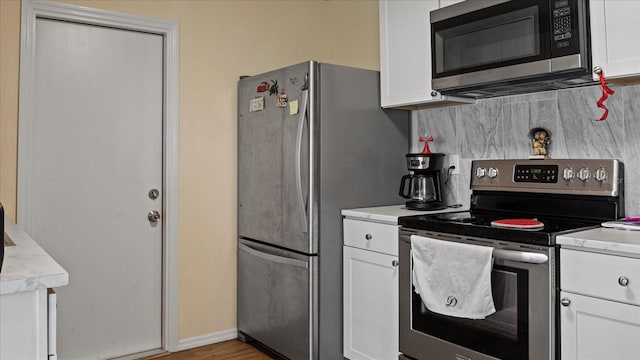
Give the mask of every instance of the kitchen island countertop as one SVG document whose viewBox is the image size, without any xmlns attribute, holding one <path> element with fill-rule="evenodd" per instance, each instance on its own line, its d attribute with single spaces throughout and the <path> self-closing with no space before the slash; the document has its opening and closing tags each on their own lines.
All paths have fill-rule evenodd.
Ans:
<svg viewBox="0 0 640 360">
<path fill-rule="evenodd" d="M 69 274 L 26 233 L 9 218 L 5 215 L 5 231 L 8 237 L 15 245 L 5 247 L 4 261 L 0 275 L 0 295 L 36 290 L 40 288 L 53 288 L 67 285 L 69 282 Z"/>
<path fill-rule="evenodd" d="M 598 251 L 629 254 L 635 257 L 640 257 L 640 231 L 636 231 L 601 227 L 599 228 L 572 233 L 561 235 L 556 238 L 556 243 L 564 247 L 569 247 L 594 250 Z"/>
</svg>

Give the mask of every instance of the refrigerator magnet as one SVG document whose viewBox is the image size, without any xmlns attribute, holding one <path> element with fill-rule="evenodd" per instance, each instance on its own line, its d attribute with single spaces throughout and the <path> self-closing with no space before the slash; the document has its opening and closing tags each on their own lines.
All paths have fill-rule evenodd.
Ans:
<svg viewBox="0 0 640 360">
<path fill-rule="evenodd" d="M 294 100 L 289 103 L 289 113 L 291 116 L 294 115 L 298 114 L 298 100 Z"/>
<path fill-rule="evenodd" d="M 288 103 L 288 97 L 284 90 L 281 90 L 280 94 L 278 94 L 276 104 L 277 107 L 286 107 Z"/>
<path fill-rule="evenodd" d="M 270 84 L 267 82 L 261 82 L 257 87 L 256 91 L 257 93 L 261 93 L 265 92 L 270 89 Z"/>
<path fill-rule="evenodd" d="M 250 100 L 249 108 L 249 112 L 255 112 L 260 111 L 264 109 L 264 97 L 260 96 Z"/>
<path fill-rule="evenodd" d="M 270 96 L 274 94 L 278 95 L 278 86 L 279 86 L 277 81 L 271 80 L 271 84 L 269 88 L 269 94 Z"/>
</svg>

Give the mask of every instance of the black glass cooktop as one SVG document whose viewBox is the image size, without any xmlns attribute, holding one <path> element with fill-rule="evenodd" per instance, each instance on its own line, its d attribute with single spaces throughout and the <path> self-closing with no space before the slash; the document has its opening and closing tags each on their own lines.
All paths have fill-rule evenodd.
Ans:
<svg viewBox="0 0 640 360">
<path fill-rule="evenodd" d="M 483 238 L 541 245 L 555 245 L 555 237 L 560 234 L 592 228 L 599 226 L 600 221 L 585 221 L 552 217 L 536 216 L 521 216 L 505 213 L 487 213 L 467 211 L 441 214 L 418 215 L 399 218 L 398 222 L 403 227 L 437 232 L 456 235 L 471 236 Z M 535 219 L 545 226 L 537 229 L 522 229 L 493 227 L 491 223 L 496 220 L 517 218 Z"/>
</svg>

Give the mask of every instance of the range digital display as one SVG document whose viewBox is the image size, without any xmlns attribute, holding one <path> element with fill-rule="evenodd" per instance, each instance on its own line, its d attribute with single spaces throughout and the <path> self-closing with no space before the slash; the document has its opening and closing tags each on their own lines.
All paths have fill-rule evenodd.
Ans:
<svg viewBox="0 0 640 360">
<path fill-rule="evenodd" d="M 515 165 L 513 182 L 536 183 L 558 183 L 558 165 Z"/>
</svg>

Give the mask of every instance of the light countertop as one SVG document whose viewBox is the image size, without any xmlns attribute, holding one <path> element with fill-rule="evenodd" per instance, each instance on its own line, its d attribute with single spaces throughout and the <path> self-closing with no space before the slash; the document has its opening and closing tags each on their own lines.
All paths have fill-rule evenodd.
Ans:
<svg viewBox="0 0 640 360">
<path fill-rule="evenodd" d="M 53 288 L 67 285 L 69 282 L 69 274 L 28 235 L 8 218 L 4 216 L 5 230 L 10 240 L 16 245 L 5 247 L 4 261 L 0 275 L 0 295 L 35 290 L 41 288 Z"/>
<path fill-rule="evenodd" d="M 449 208 L 433 211 L 419 211 L 406 209 L 405 204 L 399 205 L 350 209 L 344 209 L 341 213 L 345 218 L 370 221 L 398 225 L 398 217 L 438 213 L 463 211 L 467 210 L 463 208 Z"/>
<path fill-rule="evenodd" d="M 580 248 L 610 252 L 621 253 L 625 253 L 634 256 L 640 256 L 640 231 L 636 231 L 620 229 L 606 228 L 598 228 L 557 236 L 556 243 L 564 247 Z"/>
</svg>

